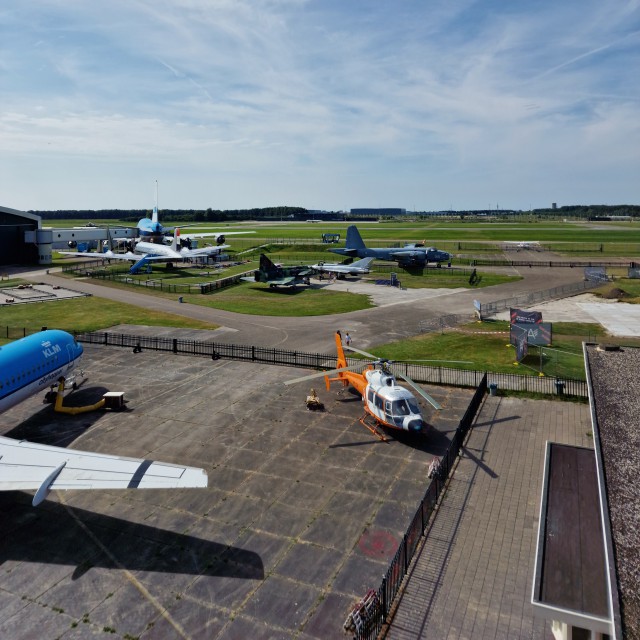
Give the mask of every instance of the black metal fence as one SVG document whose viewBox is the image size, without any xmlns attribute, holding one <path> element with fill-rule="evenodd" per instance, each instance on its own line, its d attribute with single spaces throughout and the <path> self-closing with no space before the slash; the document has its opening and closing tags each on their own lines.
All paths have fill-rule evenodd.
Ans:
<svg viewBox="0 0 640 640">
<path fill-rule="evenodd" d="M 351 626 L 355 640 L 370 640 L 376 638 L 381 631 L 394 602 L 437 503 L 446 488 L 446 483 L 487 390 L 487 379 L 486 374 L 481 380 L 468 407 L 457 428 L 446 452 L 439 460 L 426 491 L 389 567 L 374 597 L 370 599 L 375 605 L 364 608 L 357 607 L 351 614 Z"/>
<path fill-rule="evenodd" d="M 586 261 L 554 260 L 550 261 L 540 260 L 510 260 L 499 258 L 475 258 L 470 258 L 470 263 L 474 266 L 502 266 L 525 267 L 532 267 L 549 268 L 547 267 L 568 268 L 601 267 L 615 267 L 628 268 L 630 263 L 626 262 L 611 260 L 605 261 L 601 260 L 593 261 Z"/>
<path fill-rule="evenodd" d="M 214 359 L 232 359 L 269 364 L 317 369 L 332 369 L 336 363 L 336 355 L 322 354 L 263 347 L 152 336 L 144 336 L 107 332 L 77 333 L 77 339 L 84 343 L 171 352 L 177 354 L 202 356 Z M 558 379 L 554 377 L 519 374 L 488 373 L 484 371 L 456 369 L 439 366 L 429 366 L 412 363 L 390 363 L 393 373 L 402 374 L 417 382 L 438 385 L 476 388 L 488 374 L 491 384 L 502 390 L 511 390 L 550 395 L 563 394 L 568 396 L 587 397 L 587 386 L 585 381 L 572 379 Z M 366 367 L 367 362 L 354 358 L 347 358 L 348 366 L 362 365 Z"/>
<path fill-rule="evenodd" d="M 101 345 L 169 352 L 176 354 L 200 356 L 215 359 L 228 359 L 321 370 L 335 368 L 336 355 L 284 350 L 283 349 L 155 336 L 146 336 L 109 332 L 76 332 L 71 329 L 65 329 L 75 335 L 80 342 Z M 389 364 L 393 373 L 405 375 L 416 382 L 437 385 L 476 388 L 484 377 L 488 375 L 490 384 L 501 390 L 526 392 L 547 395 L 562 395 L 588 398 L 586 381 L 568 378 L 559 379 L 555 377 L 502 373 L 488 373 L 484 371 L 457 369 L 439 366 L 430 366 L 411 363 L 398 362 Z M 45 328 L 18 328 L 6 326 L 0 329 L 0 337 L 13 340 L 35 333 Z M 347 357 L 348 366 L 367 365 L 367 361 Z"/>
<path fill-rule="evenodd" d="M 487 303 L 481 303 L 477 312 L 481 319 L 482 319 L 513 307 L 527 307 L 534 304 L 558 298 L 563 298 L 596 288 L 602 283 L 586 280 L 568 284 L 541 291 L 529 293 Z"/>
<path fill-rule="evenodd" d="M 93 278 L 123 283 L 128 285 L 149 288 L 168 293 L 189 294 L 206 294 L 238 283 L 245 277 L 253 276 L 255 270 L 252 270 L 218 279 L 200 283 L 175 283 L 168 279 L 150 277 L 146 279 L 135 278 L 131 277 L 128 267 L 111 266 L 107 270 L 105 260 L 99 260 L 73 265 L 67 265 L 63 266 L 63 272 L 78 275 L 83 275 Z"/>
</svg>

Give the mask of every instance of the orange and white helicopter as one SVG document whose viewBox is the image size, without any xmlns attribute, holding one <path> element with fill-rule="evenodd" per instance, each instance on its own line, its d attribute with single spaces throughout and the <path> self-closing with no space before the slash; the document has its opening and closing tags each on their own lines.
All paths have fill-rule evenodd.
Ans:
<svg viewBox="0 0 640 640">
<path fill-rule="evenodd" d="M 353 386 L 362 397 L 366 414 L 359 420 L 378 437 L 385 439 L 375 426 L 380 425 L 389 428 L 406 431 L 416 434 L 426 432 L 427 424 L 421 414 L 416 397 L 406 388 L 397 383 L 396 376 L 403 379 L 406 383 L 437 410 L 441 409 L 441 405 L 409 378 L 401 374 L 392 374 L 390 367 L 391 361 L 377 358 L 373 355 L 349 346 L 348 349 L 372 359 L 373 363 L 348 366 L 343 347 L 341 334 L 337 331 L 335 338 L 337 353 L 337 364 L 336 369 L 306 376 L 285 382 L 285 384 L 291 384 L 312 378 L 324 376 L 328 391 L 332 382 L 341 382 L 344 387 Z M 351 370 L 368 366 L 362 373 Z"/>
</svg>

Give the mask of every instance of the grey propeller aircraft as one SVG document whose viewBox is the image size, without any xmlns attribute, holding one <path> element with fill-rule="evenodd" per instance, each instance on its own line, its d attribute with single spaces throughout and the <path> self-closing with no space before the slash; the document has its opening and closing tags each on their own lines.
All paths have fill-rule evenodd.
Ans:
<svg viewBox="0 0 640 640">
<path fill-rule="evenodd" d="M 429 263 L 436 263 L 437 267 L 443 262 L 450 263 L 452 257 L 449 253 L 435 248 L 413 243 L 401 247 L 379 248 L 367 248 L 356 226 L 351 224 L 347 229 L 346 243 L 345 248 L 332 248 L 328 250 L 337 254 L 361 258 L 372 257 L 380 260 L 395 261 L 402 266 L 425 266 Z"/>
</svg>

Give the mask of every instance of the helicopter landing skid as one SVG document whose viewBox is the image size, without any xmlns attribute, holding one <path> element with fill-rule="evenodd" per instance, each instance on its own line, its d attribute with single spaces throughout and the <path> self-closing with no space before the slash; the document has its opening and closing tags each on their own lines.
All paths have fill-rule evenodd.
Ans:
<svg viewBox="0 0 640 640">
<path fill-rule="evenodd" d="M 378 428 L 375 420 L 372 420 L 371 416 L 367 412 L 361 417 L 359 418 L 359 422 L 365 427 L 369 430 L 377 437 L 382 441 L 385 442 L 388 440 L 385 434 Z"/>
</svg>

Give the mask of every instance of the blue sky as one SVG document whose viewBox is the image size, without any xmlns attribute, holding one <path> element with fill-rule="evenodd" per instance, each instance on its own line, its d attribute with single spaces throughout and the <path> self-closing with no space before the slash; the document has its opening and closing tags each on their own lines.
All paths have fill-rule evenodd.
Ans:
<svg viewBox="0 0 640 640">
<path fill-rule="evenodd" d="M 152 208 L 155 179 L 159 180 L 159 208 L 225 209 L 285 205 L 334 210 L 362 207 L 403 207 L 409 210 L 523 208 L 573 204 L 640 204 L 640 1 L 583 0 L 541 1 L 349 0 L 6 0 L 0 8 L 0 205 L 21 209 Z"/>
</svg>

